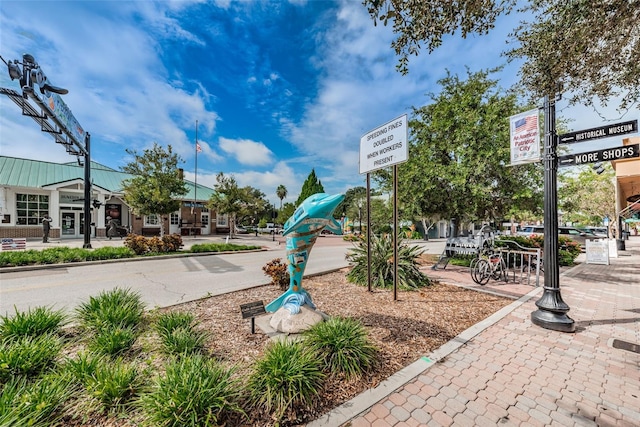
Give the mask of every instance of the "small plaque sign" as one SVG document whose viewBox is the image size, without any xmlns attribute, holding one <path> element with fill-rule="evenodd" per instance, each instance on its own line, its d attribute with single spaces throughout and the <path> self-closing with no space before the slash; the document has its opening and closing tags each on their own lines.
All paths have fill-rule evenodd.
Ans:
<svg viewBox="0 0 640 427">
<path fill-rule="evenodd" d="M 240 307 L 243 319 L 252 318 L 258 315 L 266 313 L 265 307 L 263 301 L 256 301 L 251 303 L 241 304 Z"/>
</svg>

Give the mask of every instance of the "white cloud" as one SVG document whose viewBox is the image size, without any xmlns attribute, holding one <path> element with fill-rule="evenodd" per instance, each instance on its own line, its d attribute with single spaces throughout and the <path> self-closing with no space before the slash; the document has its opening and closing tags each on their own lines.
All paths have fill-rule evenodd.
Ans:
<svg viewBox="0 0 640 427">
<path fill-rule="evenodd" d="M 256 166 L 272 164 L 273 155 L 272 151 L 262 143 L 245 139 L 232 139 L 221 137 L 219 140 L 219 146 L 221 150 L 235 158 L 239 162 L 244 165 Z"/>
</svg>

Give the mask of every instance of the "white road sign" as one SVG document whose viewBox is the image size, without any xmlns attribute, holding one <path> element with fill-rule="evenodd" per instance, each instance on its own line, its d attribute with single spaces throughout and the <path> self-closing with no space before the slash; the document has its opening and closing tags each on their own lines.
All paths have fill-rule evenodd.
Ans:
<svg viewBox="0 0 640 427">
<path fill-rule="evenodd" d="M 408 160 L 408 130 L 407 115 L 405 114 L 363 135 L 360 141 L 360 148 L 359 173 L 362 174 L 366 173 L 389 166 L 404 162 Z"/>
</svg>

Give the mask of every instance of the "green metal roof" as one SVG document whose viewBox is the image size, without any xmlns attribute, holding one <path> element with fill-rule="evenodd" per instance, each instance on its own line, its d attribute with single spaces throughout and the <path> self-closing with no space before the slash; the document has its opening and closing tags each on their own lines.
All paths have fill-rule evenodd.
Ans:
<svg viewBox="0 0 640 427">
<path fill-rule="evenodd" d="M 68 163 L 64 164 L 0 156 L 0 185 L 6 186 L 19 187 L 41 188 L 53 185 L 58 185 L 73 181 L 84 180 L 84 167 L 74 163 Z M 91 161 L 91 180 L 93 185 L 113 193 L 122 193 L 122 181 L 132 176 Z M 197 201 L 205 201 L 209 199 L 214 190 L 198 184 L 197 189 Z M 194 183 L 189 181 L 184 181 L 189 191 L 179 199 L 186 200 L 195 200 L 196 193 Z"/>
</svg>

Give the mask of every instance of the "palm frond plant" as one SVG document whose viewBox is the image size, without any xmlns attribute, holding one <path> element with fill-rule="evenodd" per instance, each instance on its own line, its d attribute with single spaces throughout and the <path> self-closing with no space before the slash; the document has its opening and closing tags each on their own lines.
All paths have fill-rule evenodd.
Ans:
<svg viewBox="0 0 640 427">
<path fill-rule="evenodd" d="M 391 288 L 393 284 L 394 265 L 393 258 L 393 240 L 390 235 L 376 236 L 372 234 L 371 243 L 371 262 L 370 266 L 373 286 L 380 288 Z M 413 290 L 430 285 L 430 280 L 419 268 L 418 259 L 425 251 L 417 246 L 412 246 L 399 239 L 398 246 L 398 284 L 400 289 Z M 348 281 L 363 286 L 367 285 L 367 267 L 368 263 L 367 252 L 367 243 L 365 239 L 356 243 L 353 249 L 347 254 L 346 259 L 355 265 L 347 275 Z"/>
</svg>

